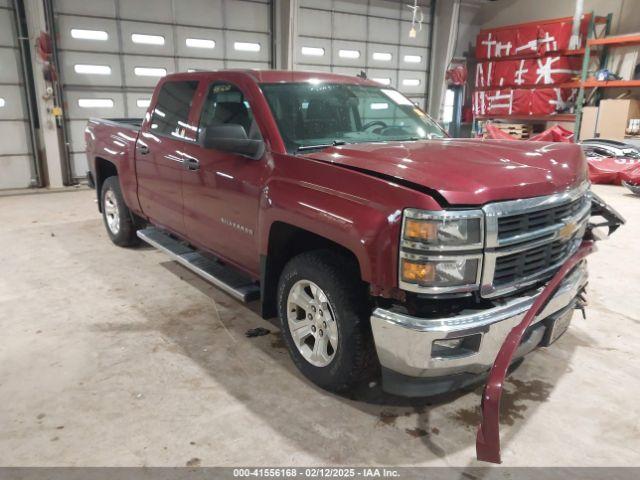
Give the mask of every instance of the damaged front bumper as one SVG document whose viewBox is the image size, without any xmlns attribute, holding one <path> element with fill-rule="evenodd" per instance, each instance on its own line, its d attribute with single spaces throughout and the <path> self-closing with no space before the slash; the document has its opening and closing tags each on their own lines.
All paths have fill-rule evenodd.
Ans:
<svg viewBox="0 0 640 480">
<path fill-rule="evenodd" d="M 500 463 L 499 409 L 505 378 L 512 362 L 540 345 L 548 345 L 566 330 L 574 308 L 581 299 L 581 294 L 587 282 L 586 257 L 595 250 L 595 242 L 605 238 L 625 223 L 623 217 L 596 195 L 591 194 L 591 214 L 580 247 L 559 268 L 551 279 L 542 287 L 533 293 L 495 302 L 491 308 L 479 311 L 467 311 L 455 316 L 437 319 L 418 318 L 387 310 L 375 309 L 371 321 L 377 351 L 383 371 L 383 389 L 394 393 L 413 396 L 436 394 L 463 387 L 485 377 L 487 378 L 482 397 L 482 420 L 476 436 L 477 460 Z M 602 232 L 601 226 L 609 229 L 607 233 Z"/>
<path fill-rule="evenodd" d="M 425 396 L 439 394 L 464 387 L 482 380 L 491 367 L 501 346 L 512 328 L 520 323 L 543 289 L 541 288 L 528 294 L 501 301 L 495 301 L 493 308 L 464 311 L 453 317 L 429 319 L 416 317 L 378 308 L 372 313 L 371 322 L 375 343 L 383 374 L 383 388 L 390 393 L 406 396 Z M 564 280 L 544 309 L 537 315 L 514 357 L 519 359 L 540 345 L 554 341 L 561 332 L 556 330 L 561 324 L 566 328 L 579 296 L 587 282 L 586 262 L 581 262 Z"/>
</svg>

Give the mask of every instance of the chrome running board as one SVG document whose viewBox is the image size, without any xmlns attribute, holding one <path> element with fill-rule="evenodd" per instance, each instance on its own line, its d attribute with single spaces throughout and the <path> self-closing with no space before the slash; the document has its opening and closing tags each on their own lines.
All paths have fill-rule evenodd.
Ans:
<svg viewBox="0 0 640 480">
<path fill-rule="evenodd" d="M 170 258 L 182 265 L 231 296 L 243 302 L 248 302 L 258 299 L 260 295 L 259 285 L 244 274 L 229 266 L 212 259 L 206 257 L 189 246 L 177 240 L 156 227 L 150 227 L 137 231 L 137 236 L 145 242 L 167 254 Z"/>
</svg>

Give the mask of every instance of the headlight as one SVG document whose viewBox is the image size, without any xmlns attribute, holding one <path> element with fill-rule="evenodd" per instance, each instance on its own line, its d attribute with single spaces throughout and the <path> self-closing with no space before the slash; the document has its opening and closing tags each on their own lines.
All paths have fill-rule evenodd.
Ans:
<svg viewBox="0 0 640 480">
<path fill-rule="evenodd" d="M 403 231 L 403 240 L 410 247 L 442 250 L 447 249 L 467 249 L 482 248 L 483 222 L 482 212 L 478 210 L 470 211 L 452 211 L 430 212 L 413 209 L 407 209 L 404 214 Z M 411 245 L 417 242 L 425 246 Z"/>
<path fill-rule="evenodd" d="M 419 293 L 433 294 L 460 293 L 473 291 L 479 287 L 482 262 L 482 250 L 484 243 L 484 218 L 482 210 L 462 210 L 426 211 L 414 209 L 405 209 L 403 219 L 399 271 L 399 285 L 402 289 Z"/>
<path fill-rule="evenodd" d="M 401 273 L 403 282 L 428 287 L 456 287 L 470 285 L 475 285 L 478 274 L 479 258 L 462 256 L 460 257 L 450 257 L 443 259 L 436 258 L 432 259 L 420 259 L 418 255 L 413 258 L 401 258 Z"/>
</svg>

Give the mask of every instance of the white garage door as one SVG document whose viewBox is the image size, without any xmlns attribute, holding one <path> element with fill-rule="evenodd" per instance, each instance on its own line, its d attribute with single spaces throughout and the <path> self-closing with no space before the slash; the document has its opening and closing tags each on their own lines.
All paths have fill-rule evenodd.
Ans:
<svg viewBox="0 0 640 480">
<path fill-rule="evenodd" d="M 406 5 L 413 1 L 373 0 L 300 0 L 298 36 L 295 48 L 294 63 L 297 69 L 330 71 L 352 75 L 357 75 L 361 70 L 365 70 L 369 78 L 394 86 L 424 108 L 426 92 L 428 88 L 429 36 L 430 25 L 429 4 L 427 0 L 418 2 L 424 15 L 422 30 L 418 31 L 415 38 L 409 38 L 412 14 Z"/>
<path fill-rule="evenodd" d="M 65 116 L 68 127 L 72 170 L 76 178 L 84 176 L 87 170 L 83 133 L 87 118 L 94 116 L 111 118 L 143 116 L 158 78 L 174 71 L 209 70 L 225 68 L 269 68 L 271 64 L 271 0 L 56 0 L 54 4 L 59 45 L 61 78 L 66 101 Z"/>
<path fill-rule="evenodd" d="M 18 47 L 14 12 L 11 0 L 0 0 L 0 130 L 3 140 L 0 144 L 0 189 L 15 188 L 24 188 L 30 186 L 32 177 L 32 166 L 33 162 L 30 133 L 29 112 L 26 103 L 25 86 L 21 68 L 21 62 L 20 51 Z"/>
</svg>

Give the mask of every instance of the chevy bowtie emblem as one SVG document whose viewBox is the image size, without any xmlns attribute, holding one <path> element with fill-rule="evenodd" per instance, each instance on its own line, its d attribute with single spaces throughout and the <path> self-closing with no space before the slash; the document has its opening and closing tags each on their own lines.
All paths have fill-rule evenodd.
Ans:
<svg viewBox="0 0 640 480">
<path fill-rule="evenodd" d="M 578 229 L 578 225 L 574 222 L 570 222 L 566 224 L 559 230 L 558 234 L 559 238 L 563 240 L 567 240 L 570 239 L 577 230 Z"/>
</svg>

